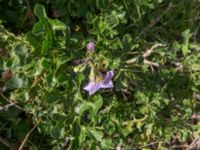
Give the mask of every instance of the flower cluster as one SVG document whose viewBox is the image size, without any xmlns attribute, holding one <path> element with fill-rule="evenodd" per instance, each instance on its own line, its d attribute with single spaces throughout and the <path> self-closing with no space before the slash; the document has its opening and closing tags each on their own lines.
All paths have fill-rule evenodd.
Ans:
<svg viewBox="0 0 200 150">
<path fill-rule="evenodd" d="M 84 88 L 84 90 L 88 91 L 90 96 L 91 95 L 92 95 L 98 91 L 98 90 L 106 88 L 113 88 L 113 85 L 112 78 L 114 75 L 114 71 L 109 71 L 105 74 L 101 74 L 100 80 L 98 77 L 93 77 L 96 75 L 93 75 L 94 73 L 92 68 L 92 77 L 91 77 L 89 82 Z M 93 42 L 89 42 L 86 47 L 88 48 L 86 49 L 90 52 L 94 51 L 95 47 L 95 43 Z"/>
</svg>

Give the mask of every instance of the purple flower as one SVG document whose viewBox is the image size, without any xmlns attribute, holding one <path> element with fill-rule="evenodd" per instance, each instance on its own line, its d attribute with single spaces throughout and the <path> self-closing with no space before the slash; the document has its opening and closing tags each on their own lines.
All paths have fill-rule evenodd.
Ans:
<svg viewBox="0 0 200 150">
<path fill-rule="evenodd" d="M 102 88 L 111 88 L 113 87 L 113 83 L 112 80 L 111 80 L 114 75 L 114 72 L 112 71 L 108 71 L 110 72 L 107 72 L 103 79 L 104 80 L 98 81 L 91 81 L 84 87 L 84 91 L 85 90 L 89 92 L 89 95 L 92 95 L 96 92 Z"/>
<path fill-rule="evenodd" d="M 92 51 L 94 51 L 95 47 L 95 43 L 91 41 L 91 42 L 88 43 L 86 47 L 87 47 L 87 50 L 91 52 Z"/>
</svg>

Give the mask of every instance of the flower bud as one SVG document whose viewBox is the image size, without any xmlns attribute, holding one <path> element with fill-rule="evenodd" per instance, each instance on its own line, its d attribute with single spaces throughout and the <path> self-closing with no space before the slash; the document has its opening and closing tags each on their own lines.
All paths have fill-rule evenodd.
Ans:
<svg viewBox="0 0 200 150">
<path fill-rule="evenodd" d="M 90 52 L 94 51 L 95 47 L 95 43 L 91 41 L 91 42 L 88 43 L 87 46 L 86 46 L 88 51 Z"/>
</svg>

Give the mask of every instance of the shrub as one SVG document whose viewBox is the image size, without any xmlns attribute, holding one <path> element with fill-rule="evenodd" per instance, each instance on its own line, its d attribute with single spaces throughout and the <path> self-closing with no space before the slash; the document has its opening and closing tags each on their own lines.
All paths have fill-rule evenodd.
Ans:
<svg viewBox="0 0 200 150">
<path fill-rule="evenodd" d="M 120 149 L 168 149 L 187 146 L 193 139 L 198 137 L 200 131 L 198 126 L 200 82 L 200 64 L 199 27 L 198 23 L 199 17 L 199 1 L 188 1 L 138 0 L 120 0 L 113 1 L 99 0 L 77 1 L 73 0 L 41 1 L 14 1 L 5 2 L 0 1 L 1 5 L 0 9 L 2 22 L 0 26 L 0 64 L 1 68 L 0 93 L 0 101 L 1 105 L 0 110 L 1 125 L 0 140 L 4 144 L 1 148 L 14 147 L 33 149 Z M 102 86 L 96 87 L 96 91 L 89 94 L 84 89 L 88 82 L 92 82 L 93 86 Z M 90 41 L 94 44 L 91 50 L 87 45 Z M 4 138 L 16 144 L 9 144 Z M 16 19 L 9 19 L 9 14 Z M 114 73 L 108 78 L 109 73 Z M 11 8 L 15 8 L 11 13 Z"/>
</svg>

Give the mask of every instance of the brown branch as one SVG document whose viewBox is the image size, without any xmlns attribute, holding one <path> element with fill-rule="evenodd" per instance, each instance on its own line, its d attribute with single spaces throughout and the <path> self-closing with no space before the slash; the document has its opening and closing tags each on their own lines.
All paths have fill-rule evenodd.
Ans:
<svg viewBox="0 0 200 150">
<path fill-rule="evenodd" d="M 10 100 L 5 96 L 4 95 L 0 90 L 0 96 L 9 103 L 11 104 L 12 103 L 15 105 L 12 105 L 19 109 L 23 111 L 25 111 L 23 108 L 16 104 L 17 103 L 12 102 L 12 100 Z"/>
<path fill-rule="evenodd" d="M 21 144 L 18 150 L 23 150 L 23 148 L 25 145 L 29 137 L 34 130 L 38 125 L 37 123 L 27 134 Z"/>
<path fill-rule="evenodd" d="M 32 17 L 34 23 L 35 21 L 36 20 L 34 15 L 31 9 L 31 7 L 29 1 L 30 0 L 25 0 L 27 6 L 27 10 L 28 9 L 24 18 L 22 22 L 22 26 L 28 18 L 28 17 Z"/>
<path fill-rule="evenodd" d="M 137 60 L 137 58 L 132 58 L 134 59 L 127 60 L 126 63 L 128 64 L 132 64 L 136 62 Z"/>
<path fill-rule="evenodd" d="M 0 111 L 5 110 L 7 111 L 9 107 L 16 105 L 14 104 L 16 103 L 12 102 L 8 104 L 7 104 L 4 106 L 0 106 Z"/>
<path fill-rule="evenodd" d="M 10 142 L 6 139 L 0 136 L 0 142 L 10 149 L 11 150 L 17 150 L 18 148 L 18 144 L 14 144 Z"/>
<path fill-rule="evenodd" d="M 154 67 L 159 67 L 159 64 L 148 60 L 146 58 L 152 54 L 154 49 L 165 45 L 162 45 L 164 44 L 158 43 L 154 45 L 149 49 L 144 52 L 142 56 L 144 59 L 144 64 L 150 65 L 151 69 L 154 65 Z M 136 63 L 137 59 L 138 58 L 133 58 L 131 59 L 126 61 L 127 64 L 131 64 Z"/>
<path fill-rule="evenodd" d="M 151 65 L 149 66 L 159 67 L 159 64 L 148 60 L 146 59 L 144 59 L 144 64 Z"/>
<path fill-rule="evenodd" d="M 148 144 L 141 146 L 140 149 L 142 149 L 146 147 L 154 145 L 160 142 L 156 141 L 154 142 L 152 142 Z"/>
<path fill-rule="evenodd" d="M 165 15 L 171 10 L 172 6 L 172 2 L 170 2 L 167 7 L 163 12 L 162 14 L 158 16 L 150 22 L 150 24 L 143 30 L 146 30 L 150 28 L 151 28 L 162 19 L 164 15 Z"/>
<path fill-rule="evenodd" d="M 66 137 L 64 141 L 61 145 L 61 150 L 63 150 L 68 149 L 66 148 L 68 143 L 69 143 L 70 139 L 69 137 Z"/>
<path fill-rule="evenodd" d="M 145 54 L 144 52 L 142 56 L 145 58 L 152 54 L 152 53 L 154 49 L 165 45 L 162 45 L 164 44 L 158 43 L 154 45 L 150 48 L 151 49 L 146 50 Z"/>
<path fill-rule="evenodd" d="M 10 148 L 11 146 L 10 147 L 11 143 L 9 141 L 0 136 L 0 142 L 5 145 L 5 146 Z"/>
<path fill-rule="evenodd" d="M 195 99 L 200 101 L 200 93 L 194 93 L 193 96 Z"/>
<path fill-rule="evenodd" d="M 193 141 L 186 150 L 199 150 L 200 148 L 200 138 L 198 137 L 193 140 Z"/>
</svg>

